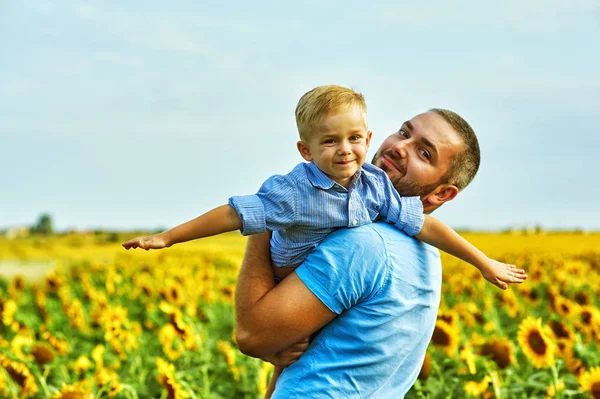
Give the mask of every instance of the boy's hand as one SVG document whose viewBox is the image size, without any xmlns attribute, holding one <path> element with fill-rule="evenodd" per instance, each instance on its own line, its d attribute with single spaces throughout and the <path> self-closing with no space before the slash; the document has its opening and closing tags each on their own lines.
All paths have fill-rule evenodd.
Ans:
<svg viewBox="0 0 600 399">
<path fill-rule="evenodd" d="M 505 264 L 489 258 L 485 266 L 480 270 L 484 278 L 493 284 L 504 290 L 508 288 L 508 283 L 522 283 L 527 277 L 525 270 L 519 269 L 515 266 L 510 264 Z"/>
<path fill-rule="evenodd" d="M 161 249 L 169 246 L 166 240 L 162 234 L 157 234 L 150 236 L 142 236 L 134 238 L 122 244 L 125 249 L 136 248 L 141 248 L 146 250 L 153 249 Z"/>
<path fill-rule="evenodd" d="M 298 360 L 301 355 L 306 351 L 310 343 L 309 338 L 305 338 L 304 340 L 300 341 L 293 345 L 273 355 L 263 359 L 263 360 L 273 364 L 276 367 L 285 368 L 289 366 Z"/>
</svg>

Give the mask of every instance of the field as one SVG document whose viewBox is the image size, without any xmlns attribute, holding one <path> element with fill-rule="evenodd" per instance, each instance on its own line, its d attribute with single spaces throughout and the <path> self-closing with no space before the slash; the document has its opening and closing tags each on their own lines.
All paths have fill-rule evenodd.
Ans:
<svg viewBox="0 0 600 399">
<path fill-rule="evenodd" d="M 238 234 L 228 234 L 159 251 L 125 251 L 118 244 L 129 235 L 99 233 L 0 240 L 0 286 L 0 397 L 73 399 L 90 398 L 261 398 L 272 370 L 270 365 L 237 352 L 234 331 L 233 299 L 237 272 L 243 255 L 246 240 Z M 464 234 L 468 239 L 495 258 L 526 268 L 530 276 L 526 283 L 503 292 L 483 280 L 472 267 L 443 254 L 444 276 L 442 301 L 434 334 L 420 377 L 407 398 L 600 398 L 600 234 L 542 233 Z M 37 277 L 26 271 L 31 263 L 56 262 L 56 267 Z"/>
</svg>

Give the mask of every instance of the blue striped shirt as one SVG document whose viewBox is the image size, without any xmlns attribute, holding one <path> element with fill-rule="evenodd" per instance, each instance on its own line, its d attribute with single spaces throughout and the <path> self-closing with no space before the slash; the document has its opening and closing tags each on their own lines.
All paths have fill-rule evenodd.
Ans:
<svg viewBox="0 0 600 399">
<path fill-rule="evenodd" d="M 419 197 L 400 197 L 385 172 L 371 164 L 364 164 L 354 176 L 348 189 L 332 180 L 314 164 L 315 163 L 299 163 L 289 174 L 272 176 L 262 185 L 257 194 L 231 197 L 228 202 L 236 211 L 243 222 L 242 235 L 262 233 L 268 229 L 273 231 L 270 245 L 272 260 L 275 266 L 296 266 L 302 263 L 308 255 L 328 234 L 341 227 L 356 227 L 371 223 L 379 216 L 412 237 L 419 232 L 424 222 L 423 207 Z"/>
</svg>

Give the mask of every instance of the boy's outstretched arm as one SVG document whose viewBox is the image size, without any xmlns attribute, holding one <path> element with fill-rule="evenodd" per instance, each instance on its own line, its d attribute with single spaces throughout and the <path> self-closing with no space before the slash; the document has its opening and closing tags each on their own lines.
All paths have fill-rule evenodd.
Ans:
<svg viewBox="0 0 600 399">
<path fill-rule="evenodd" d="M 461 259 L 473 265 L 481 272 L 485 279 L 502 289 L 506 289 L 509 283 L 521 283 L 528 277 L 523 269 L 519 269 L 512 265 L 502 263 L 489 258 L 482 252 L 462 237 L 446 224 L 430 216 L 425 215 L 425 220 L 422 229 L 415 237 L 420 240 L 432 245 L 445 252 Z"/>
<path fill-rule="evenodd" d="M 215 208 L 196 218 L 161 233 L 149 236 L 141 236 L 130 240 L 122 244 L 125 249 L 135 248 L 150 249 L 161 249 L 179 243 L 220 234 L 226 232 L 237 230 L 242 228 L 242 221 L 234 208 L 229 205 L 224 205 Z"/>
</svg>

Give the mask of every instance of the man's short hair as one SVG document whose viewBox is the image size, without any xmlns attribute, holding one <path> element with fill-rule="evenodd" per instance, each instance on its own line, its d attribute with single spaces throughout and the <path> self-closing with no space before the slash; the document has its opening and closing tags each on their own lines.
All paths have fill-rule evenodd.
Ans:
<svg viewBox="0 0 600 399">
<path fill-rule="evenodd" d="M 361 93 L 352 89 L 335 85 L 327 85 L 325 86 L 319 86 L 306 93 L 300 98 L 295 111 L 297 127 L 301 140 L 306 141 L 310 138 L 317 125 L 326 117 L 339 112 L 348 110 L 357 107 L 363 112 L 365 121 L 365 127 L 367 124 L 367 109 L 364 97 Z"/>
<path fill-rule="evenodd" d="M 450 124 L 464 144 L 463 148 L 455 154 L 447 171 L 441 179 L 441 183 L 451 184 L 457 187 L 459 191 L 463 190 L 474 178 L 478 170 L 480 163 L 480 150 L 478 141 L 474 131 L 470 125 L 460 116 L 452 111 L 444 109 L 435 108 L 428 110 L 437 114 Z"/>
</svg>

